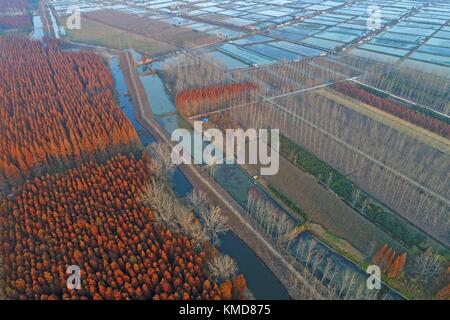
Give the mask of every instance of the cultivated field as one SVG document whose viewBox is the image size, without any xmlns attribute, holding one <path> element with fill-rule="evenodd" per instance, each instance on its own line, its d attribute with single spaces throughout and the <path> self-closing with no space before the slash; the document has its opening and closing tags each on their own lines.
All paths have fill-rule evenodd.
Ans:
<svg viewBox="0 0 450 320">
<path fill-rule="evenodd" d="M 154 57 L 175 50 L 175 47 L 166 43 L 162 42 L 130 32 L 125 31 L 105 24 L 93 21 L 86 17 L 83 17 L 81 29 L 67 30 L 69 39 L 76 42 L 86 43 L 101 46 L 109 47 L 117 49 L 125 49 L 132 48 L 147 56 Z"/>
</svg>

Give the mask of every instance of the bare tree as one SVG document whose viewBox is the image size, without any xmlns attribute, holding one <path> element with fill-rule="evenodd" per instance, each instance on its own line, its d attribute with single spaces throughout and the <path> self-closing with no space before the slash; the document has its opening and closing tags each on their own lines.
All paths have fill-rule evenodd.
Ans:
<svg viewBox="0 0 450 320">
<path fill-rule="evenodd" d="M 178 204 L 171 190 L 166 186 L 168 185 L 160 181 L 156 181 L 154 177 L 152 177 L 150 182 L 146 185 L 143 192 L 140 197 L 140 201 L 145 205 L 150 207 L 155 215 L 156 221 L 168 227 L 176 229 L 178 228 L 176 221 L 177 216 L 183 208 Z"/>
<path fill-rule="evenodd" d="M 160 179 L 164 177 L 164 171 L 163 164 L 161 161 L 157 161 L 155 158 L 151 157 L 147 162 L 146 165 L 148 170 L 158 179 Z"/>
<path fill-rule="evenodd" d="M 222 254 L 218 254 L 218 255 L 212 258 L 208 263 L 208 268 L 211 275 L 214 278 L 218 281 L 221 282 L 232 279 L 236 275 L 238 268 L 236 262 L 230 256 Z"/>
<path fill-rule="evenodd" d="M 211 241 L 212 244 L 216 246 L 220 243 L 219 236 L 222 234 L 226 233 L 229 229 L 226 216 L 223 215 L 221 209 L 216 206 L 207 211 L 201 211 L 200 214 L 206 234 Z"/>
<path fill-rule="evenodd" d="M 185 199 L 189 207 L 196 212 L 201 212 L 208 209 L 208 201 L 207 194 L 199 190 L 195 189 L 192 190 L 192 191 Z"/>
<path fill-rule="evenodd" d="M 191 238 L 196 245 L 198 247 L 202 245 L 204 241 L 209 240 L 200 222 L 197 220 L 192 212 L 185 212 L 177 217 L 177 221 L 179 225 L 182 232 Z"/>
<path fill-rule="evenodd" d="M 156 142 L 158 143 L 151 144 L 145 149 L 151 156 L 154 162 L 150 161 L 153 168 L 159 170 L 154 173 L 156 174 L 163 174 L 167 176 L 171 176 L 176 166 L 172 158 L 172 147 L 169 143 L 161 142 Z"/>
<path fill-rule="evenodd" d="M 358 201 L 361 195 L 361 190 L 357 188 L 354 185 L 352 192 L 352 206 L 355 208 Z"/>
</svg>

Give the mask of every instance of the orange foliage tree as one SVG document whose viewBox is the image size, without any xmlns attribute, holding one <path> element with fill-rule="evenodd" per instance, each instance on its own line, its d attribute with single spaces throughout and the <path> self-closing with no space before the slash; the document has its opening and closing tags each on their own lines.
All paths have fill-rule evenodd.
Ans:
<svg viewBox="0 0 450 320">
<path fill-rule="evenodd" d="M 450 284 L 448 284 L 448 285 L 444 287 L 436 294 L 436 298 L 440 300 L 450 300 Z"/>
<path fill-rule="evenodd" d="M 194 115 L 200 112 L 205 112 L 202 109 L 203 106 L 213 106 L 225 100 L 229 100 L 235 98 L 240 97 L 247 92 L 251 90 L 254 90 L 258 87 L 252 83 L 231 83 L 229 84 L 219 85 L 182 91 L 175 98 L 177 108 L 183 115 L 190 116 Z"/>
<path fill-rule="evenodd" d="M 403 269 L 405 265 L 406 261 L 407 253 L 405 252 L 397 256 L 396 255 L 395 251 L 386 244 L 384 244 L 374 255 L 372 258 L 372 263 L 379 266 L 383 272 L 387 274 L 389 278 L 394 278 L 398 276 Z"/>
<path fill-rule="evenodd" d="M 71 167 L 84 161 L 99 159 L 104 160 L 119 152 L 130 152 L 141 146 L 137 133 L 131 123 L 121 111 L 114 98 L 114 83 L 108 68 L 100 56 L 89 52 L 63 51 L 57 42 L 49 39 L 44 42 L 32 41 L 25 37 L 0 37 L 0 181 L 5 180 L 11 184 L 16 184 L 23 178 L 48 172 L 52 169 Z"/>
</svg>

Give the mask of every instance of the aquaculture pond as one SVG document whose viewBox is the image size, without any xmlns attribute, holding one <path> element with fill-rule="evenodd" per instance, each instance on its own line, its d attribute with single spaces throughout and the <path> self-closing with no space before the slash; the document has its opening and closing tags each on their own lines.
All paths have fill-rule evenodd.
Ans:
<svg viewBox="0 0 450 320">
<path fill-rule="evenodd" d="M 270 45 L 273 46 L 279 47 L 279 48 L 294 52 L 302 55 L 311 57 L 312 56 L 317 56 L 324 52 L 323 51 L 293 43 L 285 41 L 278 41 L 276 42 L 271 42 Z"/>
<path fill-rule="evenodd" d="M 247 45 L 245 48 L 252 51 L 256 53 L 261 52 L 263 52 L 265 56 L 269 56 L 268 57 L 279 61 L 284 60 L 295 60 L 301 58 L 299 57 L 302 57 L 297 54 L 287 51 L 282 50 L 282 49 L 267 45 L 268 44 L 254 44 L 250 45 Z"/>
<path fill-rule="evenodd" d="M 249 65 L 242 62 L 233 58 L 226 54 L 219 51 L 213 51 L 207 54 L 209 56 L 217 61 L 219 61 L 223 67 L 227 70 L 232 70 L 249 67 Z"/>
<path fill-rule="evenodd" d="M 145 90 L 146 94 L 151 106 L 152 106 L 152 110 L 155 115 L 161 115 L 172 112 L 176 111 L 175 107 L 168 96 L 165 91 L 164 84 L 158 76 L 154 75 L 144 75 L 139 77 L 140 78 Z"/>
<path fill-rule="evenodd" d="M 220 244 L 219 251 L 232 257 L 237 261 L 239 267 L 239 271 L 245 275 L 248 287 L 256 299 L 289 299 L 287 292 L 278 280 L 265 265 L 247 245 L 232 232 L 228 232 L 220 238 Z M 188 180 L 180 170 L 176 170 L 172 178 L 172 182 L 174 190 L 181 197 L 185 196 L 192 190 L 192 186 Z"/>
<path fill-rule="evenodd" d="M 302 42 L 302 43 L 316 47 L 330 51 L 334 51 L 337 47 L 344 45 L 344 43 L 335 41 L 328 40 L 312 37 L 300 41 Z"/>
</svg>

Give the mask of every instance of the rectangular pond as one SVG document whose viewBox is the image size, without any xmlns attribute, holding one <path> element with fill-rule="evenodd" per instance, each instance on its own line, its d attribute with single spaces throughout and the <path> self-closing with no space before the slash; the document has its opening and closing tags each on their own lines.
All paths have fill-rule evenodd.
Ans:
<svg viewBox="0 0 450 320">
<path fill-rule="evenodd" d="M 434 54 L 444 56 L 450 57 L 450 48 L 439 47 L 435 46 L 423 45 L 417 49 L 418 52 L 422 52 Z"/>
<path fill-rule="evenodd" d="M 249 44 L 258 43 L 262 42 L 273 41 L 273 38 L 266 36 L 257 34 L 255 35 L 254 35 L 237 40 L 233 41 L 234 44 L 242 45 Z"/>
<path fill-rule="evenodd" d="M 358 47 L 361 49 L 364 49 L 377 52 L 384 54 L 394 55 L 395 56 L 402 57 L 409 53 L 409 50 L 402 49 L 377 45 L 371 44 L 366 43 Z"/>
<path fill-rule="evenodd" d="M 218 61 L 225 69 L 226 70 L 233 70 L 250 67 L 249 66 L 249 65 L 242 62 L 242 61 L 235 59 L 228 55 L 222 52 L 218 51 L 213 51 L 209 53 L 206 54 L 209 56 Z"/>
<path fill-rule="evenodd" d="M 297 53 L 302 55 L 305 56 L 311 57 L 312 56 L 317 56 L 324 52 L 323 51 L 309 47 L 289 42 L 285 41 L 278 41 L 269 43 L 272 46 L 278 47 L 279 48 Z"/>
<path fill-rule="evenodd" d="M 247 45 L 245 48 L 250 50 L 256 53 L 260 52 L 264 54 L 264 55 L 276 60 L 280 61 L 281 60 L 295 60 L 300 58 L 301 56 L 292 52 L 283 50 L 279 48 L 271 46 L 267 44 L 253 44 L 251 45 Z"/>
<path fill-rule="evenodd" d="M 342 33 L 338 33 L 325 31 L 317 34 L 315 34 L 315 37 L 336 41 L 347 43 L 351 42 L 358 38 L 358 36 L 356 35 Z"/>
<path fill-rule="evenodd" d="M 231 55 L 245 62 L 252 64 L 264 65 L 273 63 L 275 60 L 269 58 L 261 55 L 253 53 L 238 46 L 231 44 L 227 43 L 218 47 L 219 50 Z"/>
<path fill-rule="evenodd" d="M 399 65 L 404 66 L 415 70 L 426 71 L 424 72 L 434 73 L 437 75 L 450 79 L 450 68 L 444 66 L 422 61 L 410 59 L 406 59 Z"/>
<path fill-rule="evenodd" d="M 302 43 L 330 51 L 334 51 L 336 48 L 344 45 L 344 43 L 335 41 L 328 40 L 312 37 L 300 41 L 302 42 Z"/>
<path fill-rule="evenodd" d="M 419 52 L 413 52 L 409 57 L 409 58 L 422 61 L 434 63 L 441 64 L 448 66 L 450 66 L 450 57 L 447 57 L 434 54 Z"/>
<path fill-rule="evenodd" d="M 432 38 L 425 43 L 425 44 L 430 45 L 443 47 L 450 48 L 450 39 Z"/>
<path fill-rule="evenodd" d="M 159 77 L 154 75 L 145 75 L 140 77 L 141 81 L 144 87 L 147 97 L 152 108 L 154 114 L 161 115 L 167 113 L 176 111 L 175 107 L 166 91 L 163 83 Z"/>
<path fill-rule="evenodd" d="M 390 63 L 390 64 L 398 62 L 400 58 L 395 56 L 380 53 L 356 48 L 349 51 L 350 54 L 365 58 L 371 59 L 385 63 Z"/>
</svg>

